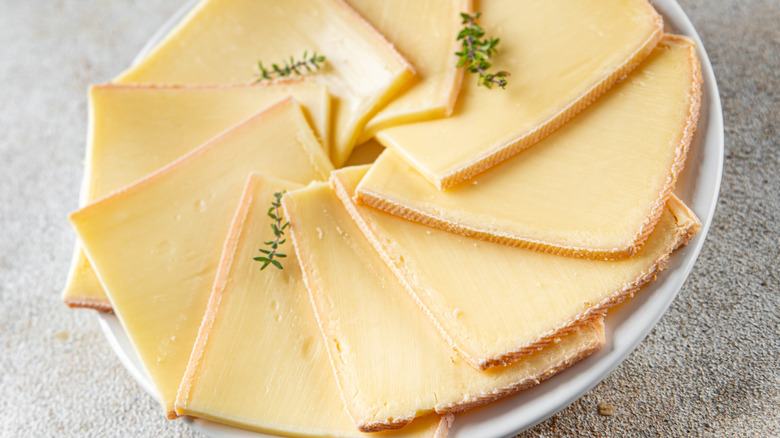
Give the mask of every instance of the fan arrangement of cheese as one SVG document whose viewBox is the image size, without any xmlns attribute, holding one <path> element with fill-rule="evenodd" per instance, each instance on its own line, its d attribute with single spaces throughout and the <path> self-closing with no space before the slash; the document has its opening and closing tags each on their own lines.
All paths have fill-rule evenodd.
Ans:
<svg viewBox="0 0 780 438">
<path fill-rule="evenodd" d="M 695 215 L 673 192 L 698 120 L 701 78 L 692 40 L 662 33 L 662 20 L 646 0 L 512 1 L 434 0 L 422 3 L 404 0 L 202 0 L 145 58 L 110 83 L 90 89 L 90 129 L 80 209 L 69 216 L 79 238 L 63 298 L 67 305 L 115 312 L 131 342 L 168 417 L 192 416 L 277 436 L 356 436 L 445 437 L 457 413 L 535 386 L 605 345 L 604 314 L 657 276 L 674 250 L 687 243 L 701 227 Z M 493 68 L 511 72 L 507 89 L 487 89 L 456 65 L 462 14 L 476 11 L 487 34 L 501 39 Z M 258 59 L 270 66 L 307 52 L 326 56 L 325 65 L 305 77 L 255 83 Z M 282 215 L 281 270 L 253 260 L 275 235 L 270 214 Z"/>
<path fill-rule="evenodd" d="M 584 112 L 525 152 L 468 182 L 445 191 L 437 190 L 393 149 L 378 159 L 357 190 L 361 202 L 409 219 L 468 236 L 561 254 L 572 254 L 592 258 L 623 259 L 637 252 L 659 219 L 684 162 L 698 116 L 700 84 L 693 46 L 686 38 L 666 37 L 642 66 Z"/>
<path fill-rule="evenodd" d="M 91 118 L 91 133 L 88 145 L 81 204 L 87 205 L 175 160 L 221 132 L 290 95 L 302 105 L 318 138 L 323 144 L 328 137 L 330 122 L 330 103 L 327 87 L 306 81 L 290 81 L 286 83 L 254 86 L 244 85 L 189 87 L 103 85 L 90 88 Z M 110 303 L 79 245 L 65 290 L 64 299 L 68 305 L 110 309 Z"/>
</svg>

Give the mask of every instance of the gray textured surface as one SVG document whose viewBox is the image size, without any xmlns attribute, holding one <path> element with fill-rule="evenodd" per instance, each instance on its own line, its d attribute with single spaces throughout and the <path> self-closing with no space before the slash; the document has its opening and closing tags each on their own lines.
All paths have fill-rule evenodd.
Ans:
<svg viewBox="0 0 780 438">
<path fill-rule="evenodd" d="M 68 309 L 59 301 L 75 237 L 64 218 L 76 208 L 86 129 L 86 86 L 107 80 L 120 71 L 179 3 L 172 1 L 0 1 L 0 244 L 0 436 L 199 436 L 177 421 L 165 421 L 158 405 L 137 386 L 110 350 L 91 311 Z M 681 0 L 709 51 L 721 89 L 726 127 L 726 163 L 720 201 L 710 235 L 691 276 L 672 307 L 636 352 L 602 383 L 577 402 L 523 436 L 780 436 L 780 340 L 780 220 L 780 195 L 778 127 L 780 123 L 780 1 Z M 612 417 L 600 416 L 597 406 L 604 401 L 615 407 Z"/>
</svg>

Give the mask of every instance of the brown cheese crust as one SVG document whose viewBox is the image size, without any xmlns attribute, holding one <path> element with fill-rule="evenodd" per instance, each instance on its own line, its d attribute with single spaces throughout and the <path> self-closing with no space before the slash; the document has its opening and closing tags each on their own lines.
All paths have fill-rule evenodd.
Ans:
<svg viewBox="0 0 780 438">
<path fill-rule="evenodd" d="M 67 297 L 62 300 L 69 308 L 86 308 L 108 313 L 113 313 L 113 308 L 107 298 L 105 301 L 96 298 L 78 297 Z"/>
<path fill-rule="evenodd" d="M 356 18 L 358 22 L 368 30 L 369 34 L 373 37 L 393 55 L 402 67 L 402 73 L 398 75 L 385 94 L 388 96 L 394 96 L 398 94 L 416 74 L 414 67 L 397 51 L 394 45 L 390 42 L 344 0 L 332 0 L 347 12 Z M 375 107 L 372 111 L 364 115 L 362 119 L 358 122 L 359 129 L 356 129 L 348 143 L 350 144 L 350 151 L 358 141 L 360 133 L 367 123 L 382 107 Z M 333 149 L 329 155 L 334 162 L 335 167 L 341 166 L 348 158 L 348 156 L 341 156 L 335 150 L 335 139 L 330 142 Z M 331 135 L 334 135 L 333 130 Z"/>
<path fill-rule="evenodd" d="M 447 117 L 451 115 L 454 110 L 455 104 L 456 104 L 465 74 L 465 70 L 462 68 L 456 68 L 454 72 L 448 79 L 450 82 L 448 99 L 445 106 L 446 110 L 442 116 Z M 461 12 L 471 14 L 474 12 L 473 0 L 461 0 Z"/>
<path fill-rule="evenodd" d="M 247 181 L 239 204 L 239 208 L 234 217 L 223 250 L 214 283 L 214 287 L 210 295 L 206 311 L 201 323 L 193 349 L 175 401 L 176 410 L 168 411 L 168 418 L 177 418 L 179 408 L 189 404 L 191 389 L 195 381 L 209 336 L 219 309 L 219 305 L 227 283 L 240 237 L 249 211 L 251 207 L 253 194 L 258 181 L 256 176 L 252 174 Z"/>
<path fill-rule="evenodd" d="M 601 348 L 605 344 L 603 319 L 601 313 L 595 316 L 570 330 L 565 334 L 573 334 L 582 329 L 586 329 L 598 333 L 599 336 L 566 357 L 562 361 L 548 364 L 546 368 L 503 387 L 480 393 L 464 395 L 460 400 L 432 405 L 428 411 L 412 411 L 380 419 L 368 419 L 361 417 L 361 413 L 346 399 L 342 382 L 344 378 L 341 367 L 337 365 L 340 349 L 337 337 L 328 330 L 327 310 L 320 307 L 327 301 L 314 297 L 322 291 L 322 281 L 317 267 L 307 262 L 308 249 L 304 239 L 299 234 L 303 224 L 297 222 L 297 206 L 295 200 L 288 196 L 282 199 L 286 215 L 291 223 L 290 232 L 303 274 L 304 281 L 309 291 L 317 321 L 326 344 L 333 371 L 346 407 L 358 429 L 363 432 L 374 432 L 398 429 L 411 422 L 416 418 L 434 412 L 441 414 L 450 414 L 467 410 L 513 394 L 538 384 L 570 366 Z M 554 341 L 560 340 L 563 334 Z"/>
<path fill-rule="evenodd" d="M 455 418 L 452 414 L 442 416 L 437 429 L 434 434 L 433 438 L 446 438 L 453 423 Z"/>
<path fill-rule="evenodd" d="M 571 334 L 586 326 L 600 333 L 600 338 L 594 340 L 582 350 L 575 355 L 559 363 L 551 363 L 548 368 L 535 375 L 517 382 L 512 385 L 493 392 L 486 393 L 464 399 L 448 405 L 436 407 L 436 413 L 455 413 L 465 411 L 517 393 L 537 385 L 557 374 L 569 368 L 581 360 L 601 349 L 606 344 L 604 321 L 603 315 L 598 315 L 566 334 Z M 561 340 L 564 335 L 555 340 Z"/>
<path fill-rule="evenodd" d="M 374 234 L 366 220 L 358 211 L 346 182 L 341 180 L 341 176 L 337 172 L 332 174 L 330 181 L 331 185 L 353 219 L 383 260 L 393 272 L 410 295 L 433 323 L 439 332 L 450 345 L 459 352 L 462 357 L 474 367 L 483 370 L 496 366 L 507 365 L 517 361 L 524 357 L 557 341 L 560 337 L 577 330 L 579 326 L 604 313 L 611 307 L 634 295 L 640 287 L 649 282 L 666 267 L 670 253 L 681 246 L 685 245 L 698 231 L 701 224 L 692 211 L 672 194 L 668 205 L 677 220 L 677 228 L 672 243 L 663 256 L 656 260 L 640 277 L 616 290 L 600 303 L 592 303 L 587 311 L 561 323 L 557 328 L 541 335 L 535 342 L 520 346 L 497 357 L 479 357 L 458 347 L 437 319 L 418 297 L 413 283 L 410 279 L 414 276 L 391 256 L 389 251 Z"/>
<path fill-rule="evenodd" d="M 700 63 L 695 50 L 695 43 L 687 37 L 676 35 L 664 35 L 660 44 L 690 44 L 688 58 L 691 75 L 691 83 L 687 93 L 689 101 L 685 123 L 679 143 L 675 148 L 674 159 L 667 178 L 657 198 L 651 207 L 647 218 L 641 225 L 630 245 L 626 247 L 602 250 L 569 245 L 563 245 L 516 236 L 502 235 L 469 226 L 442 216 L 436 216 L 426 211 L 421 211 L 379 195 L 365 188 L 358 190 L 357 196 L 359 201 L 364 204 L 406 219 L 450 232 L 487 241 L 565 256 L 571 256 L 596 260 L 617 260 L 631 257 L 640 250 L 660 219 L 667 201 L 670 197 L 687 158 L 687 154 L 697 126 L 701 104 L 702 82 Z"/>
<path fill-rule="evenodd" d="M 446 99 L 440 103 L 442 107 L 433 118 L 442 117 L 448 117 L 453 113 L 461 88 L 465 73 L 465 68 L 452 68 L 446 79 L 448 92 L 445 95 Z M 358 144 L 362 144 L 370 140 L 377 132 L 396 125 L 394 123 L 386 121 L 373 126 L 369 126 L 358 137 Z M 458 11 L 462 13 L 472 14 L 474 11 L 473 0 L 459 0 L 459 6 Z M 415 81 L 405 84 L 404 88 L 399 91 L 397 97 L 401 97 L 408 88 L 414 87 Z M 458 51 L 457 41 L 453 39 L 453 52 Z M 460 26 L 460 15 L 456 14 L 456 26 Z"/>
<path fill-rule="evenodd" d="M 111 82 L 99 85 L 92 85 L 93 89 L 184 89 L 219 89 L 232 88 L 282 86 L 291 85 L 302 83 L 315 83 L 311 78 L 301 77 L 284 77 L 268 81 L 256 82 L 248 81 L 244 83 L 205 84 L 165 84 L 143 83 L 117 83 Z"/>
<path fill-rule="evenodd" d="M 560 127 L 577 114 L 587 107 L 637 67 L 647 58 L 663 37 L 663 19 L 650 4 L 646 3 L 649 13 L 654 16 L 656 30 L 635 53 L 630 56 L 624 63 L 611 73 L 605 76 L 582 95 L 558 113 L 540 125 L 534 130 L 516 139 L 510 143 L 500 145 L 487 152 L 480 157 L 464 166 L 452 169 L 433 183 L 441 190 L 449 188 L 468 180 L 526 149 L 539 141 Z"/>
<path fill-rule="evenodd" d="M 281 78 L 271 81 L 255 83 L 216 84 L 186 85 L 164 84 L 125 84 L 109 83 L 91 86 L 91 90 L 112 89 L 157 89 L 161 90 L 196 89 L 216 89 L 283 86 L 305 83 L 316 84 L 310 78 Z M 80 295 L 73 292 L 66 286 L 62 298 L 64 303 L 71 308 L 88 308 L 100 311 L 113 313 L 113 309 L 110 301 L 102 289 L 98 293 L 103 296 L 94 296 Z M 89 171 L 86 171 L 82 183 L 80 207 L 91 203 L 87 198 L 87 187 L 89 183 Z M 74 263 L 78 260 L 80 245 L 77 241 L 77 249 L 74 255 Z M 71 275 L 73 274 L 75 267 L 71 267 Z M 70 277 L 66 283 L 70 284 Z"/>
<path fill-rule="evenodd" d="M 297 231 L 301 225 L 296 226 L 297 219 L 296 204 L 289 196 L 283 196 L 282 201 L 285 217 L 289 219 L 290 225 L 289 232 L 301 270 L 303 281 L 309 294 L 314 314 L 324 342 L 339 393 L 346 410 L 358 430 L 365 432 L 375 432 L 400 428 L 410 423 L 415 418 L 413 414 L 409 416 L 394 418 L 392 422 L 383 424 L 366 424 L 358 421 L 359 413 L 355 412 L 352 405 L 345 398 L 340 369 L 336 364 L 337 351 L 338 347 L 325 331 L 322 311 L 317 305 L 317 301 L 313 295 L 313 291 L 321 289 L 317 286 L 322 282 L 316 269 L 304 261 L 307 259 L 305 248 L 300 244 L 301 238 Z"/>
<path fill-rule="evenodd" d="M 625 257 L 629 257 L 639 251 L 660 219 L 665 206 L 670 198 L 680 173 L 684 167 L 687 156 L 698 122 L 700 115 L 702 88 L 702 76 L 700 62 L 696 52 L 696 45 L 694 41 L 685 36 L 666 34 L 661 44 L 690 44 L 688 60 L 692 78 L 688 92 L 689 104 L 685 125 L 680 141 L 675 151 L 675 158 L 664 186 L 658 198 L 651 208 L 651 212 L 635 238 L 633 246 L 629 248 Z"/>
<path fill-rule="evenodd" d="M 673 194 L 668 205 L 677 222 L 677 228 L 672 243 L 663 256 L 662 256 L 639 277 L 633 281 L 624 285 L 599 303 L 596 303 L 585 312 L 561 324 L 557 329 L 542 335 L 538 341 L 528 346 L 516 350 L 498 358 L 483 360 L 479 362 L 480 369 L 485 369 L 495 366 L 511 363 L 530 353 L 557 341 L 561 333 L 569 333 L 592 318 L 605 314 L 611 308 L 634 296 L 641 287 L 655 279 L 658 274 L 666 269 L 669 258 L 672 252 L 688 243 L 698 232 L 702 224 L 692 211 Z"/>
</svg>

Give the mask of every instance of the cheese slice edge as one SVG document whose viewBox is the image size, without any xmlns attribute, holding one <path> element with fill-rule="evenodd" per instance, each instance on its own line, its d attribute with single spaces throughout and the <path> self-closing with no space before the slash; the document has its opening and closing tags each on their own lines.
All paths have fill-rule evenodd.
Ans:
<svg viewBox="0 0 780 438">
<path fill-rule="evenodd" d="M 583 322 L 630 297 L 664 268 L 670 253 L 686 243 L 698 232 L 701 224 L 693 212 L 674 196 L 670 199 L 662 224 L 642 251 L 632 258 L 620 261 L 599 261 L 558 256 L 463 237 L 404 220 L 354 202 L 354 189 L 369 166 L 341 169 L 332 173 L 331 184 L 362 232 L 419 306 L 431 320 L 442 336 L 472 366 L 482 369 L 513 363 L 575 328 Z M 447 268 L 435 268 L 436 258 L 427 258 L 411 247 L 416 245 L 430 251 L 448 254 Z M 525 321 L 526 329 L 514 332 L 509 331 L 516 321 Z M 458 263 L 483 264 L 480 269 L 462 267 Z M 557 316 L 554 320 L 542 318 L 553 310 Z M 495 278 L 501 282 L 491 286 L 489 278 Z M 590 286 L 581 286 L 587 280 Z M 584 301 L 575 301 L 581 296 Z"/>
<path fill-rule="evenodd" d="M 313 135 L 297 103 L 291 99 L 286 99 L 144 179 L 72 214 L 70 220 L 84 244 L 86 253 L 111 301 L 113 308 L 156 387 L 167 415 L 174 417 L 173 403 L 205 308 L 224 240 L 245 180 L 250 171 L 259 169 L 304 183 L 327 176 L 330 164 Z"/>
<path fill-rule="evenodd" d="M 393 150 L 385 151 L 358 186 L 357 193 L 363 203 L 417 222 L 470 237 L 557 254 L 599 259 L 618 259 L 630 257 L 640 249 L 658 221 L 685 162 L 698 120 L 701 95 L 701 74 L 694 41 L 684 37 L 668 35 L 638 69 L 580 115 L 529 150 L 476 177 L 473 181 L 441 192 L 434 188 Z"/>
<path fill-rule="evenodd" d="M 515 75 L 505 90 L 487 90 L 476 85 L 473 77 L 465 80 L 456 110 L 450 118 L 394 127 L 378 132 L 376 137 L 383 145 L 397 150 L 402 157 L 438 189 L 443 190 L 468 180 L 536 143 L 554 131 L 600 96 L 619 80 L 639 65 L 661 39 L 663 32 L 662 18 L 647 1 L 575 3 L 564 7 L 555 3 L 520 3 L 509 1 L 482 4 L 480 22 L 488 34 L 502 39 L 498 55 L 492 59 L 495 70 L 507 70 Z M 559 96 L 555 102 L 540 103 L 546 96 Z M 570 88 L 559 90 L 559 82 L 550 82 L 548 78 L 555 78 Z M 442 146 L 447 148 L 447 154 L 437 153 Z M 562 43 L 558 45 L 554 37 L 560 35 Z M 592 51 L 601 46 L 609 46 L 602 51 Z M 616 45 L 608 45 L 607 41 L 621 41 Z M 554 71 L 547 71 L 547 65 L 555 66 Z M 595 60 L 601 60 L 604 64 L 594 65 Z M 554 52 L 537 52 L 548 49 Z"/>
<path fill-rule="evenodd" d="M 451 114 L 461 87 L 464 70 L 457 67 L 454 53 L 461 50 L 456 35 L 462 27 L 460 13 L 473 13 L 473 0 L 436 0 L 423 3 L 407 0 L 396 1 L 380 4 L 370 0 L 348 0 L 350 5 L 368 21 L 393 44 L 414 67 L 417 74 L 417 81 L 411 83 L 368 121 L 357 143 L 363 143 L 379 131 L 392 126 L 447 116 Z"/>
<path fill-rule="evenodd" d="M 320 141 L 329 139 L 330 99 L 325 86 L 301 79 L 289 79 L 266 84 L 210 86 L 121 85 L 109 84 L 91 87 L 89 95 L 89 122 L 84 173 L 79 205 L 84 206 L 166 165 L 225 130 L 290 95 L 301 103 L 312 128 Z M 71 308 L 90 308 L 101 311 L 111 311 L 111 305 L 78 241 L 61 299 Z M 196 106 L 196 115 L 192 117 L 192 105 Z"/>
<path fill-rule="evenodd" d="M 203 0 L 138 64 L 131 67 L 113 81 L 119 83 L 162 83 L 185 84 L 244 83 L 255 80 L 258 59 L 268 67 L 274 63 L 283 63 L 292 56 L 297 60 L 305 51 L 309 56 L 314 52 L 326 56 L 327 62 L 310 78 L 327 86 L 333 98 L 333 122 L 330 158 L 337 167 L 347 159 L 365 123 L 414 76 L 414 69 L 386 40 L 343 0 L 290 0 L 280 3 L 269 0 Z M 361 53 L 360 62 L 355 62 L 354 53 Z"/>
<path fill-rule="evenodd" d="M 601 347 L 604 341 L 603 324 L 598 316 L 591 322 L 585 322 L 568 336 L 562 337 L 545 349 L 511 366 L 486 372 L 477 370 L 455 356 L 449 346 L 442 341 L 428 320 L 411 300 L 356 226 L 333 192 L 322 183 L 287 194 L 283 202 L 291 223 L 292 237 L 340 389 L 351 414 L 361 430 L 372 431 L 395 427 L 429 412 L 456 412 L 484 404 L 536 384 Z M 346 276 L 341 271 L 355 266 L 363 267 Z"/>
<path fill-rule="evenodd" d="M 272 266 L 263 271 L 259 271 L 259 263 L 253 260 L 260 242 L 275 238 L 267 225 L 267 209 L 276 191 L 298 189 L 301 185 L 253 172 L 249 177 L 224 248 L 214 285 L 176 401 L 176 414 L 195 416 L 247 429 L 284 436 L 318 436 L 363 437 L 346 414 L 335 384 L 314 315 L 290 243 L 280 246 L 289 257 L 283 259 L 285 269 L 277 270 Z M 424 437 L 445 436 L 453 418 L 431 416 L 414 423 L 407 429 L 386 435 L 396 437 Z"/>
</svg>

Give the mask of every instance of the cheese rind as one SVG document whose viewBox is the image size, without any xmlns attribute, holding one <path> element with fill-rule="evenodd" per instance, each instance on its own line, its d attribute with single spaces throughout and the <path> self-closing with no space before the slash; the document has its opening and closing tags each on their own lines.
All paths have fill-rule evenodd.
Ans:
<svg viewBox="0 0 780 438">
<path fill-rule="evenodd" d="M 298 104 L 291 99 L 286 99 L 145 178 L 72 214 L 70 219 L 123 327 L 149 375 L 167 414 L 174 416 L 173 405 L 207 302 L 226 235 L 247 176 L 251 171 L 258 170 L 301 183 L 325 178 L 332 168 L 310 129 Z"/>
<path fill-rule="evenodd" d="M 333 98 L 333 137 L 329 156 L 337 167 L 346 160 L 367 120 L 393 96 L 414 76 L 412 68 L 379 33 L 342 0 L 287 0 L 280 2 L 269 0 L 202 0 L 189 14 L 146 58 L 114 80 L 121 83 L 208 84 L 221 83 L 243 83 L 255 80 L 259 60 L 269 69 L 273 63 L 283 64 L 292 56 L 297 60 L 306 52 L 326 56 L 327 60 L 324 66 L 310 77 L 316 81 L 326 85 Z"/>
<path fill-rule="evenodd" d="M 514 155 L 545 137 L 587 106 L 640 63 L 660 40 L 662 33 L 662 19 L 646 0 L 581 0 L 565 2 L 520 2 L 512 0 L 481 2 L 479 23 L 490 36 L 500 38 L 497 55 L 491 58 L 495 71 L 508 71 L 512 75 L 505 90 L 480 87 L 473 76 L 465 78 L 454 113 L 447 118 L 394 127 L 378 132 L 376 137 L 383 145 L 396 149 L 402 157 L 429 181 L 440 189 L 448 188 L 469 179 Z"/>
<path fill-rule="evenodd" d="M 414 66 L 418 80 L 378 112 L 367 124 L 361 136 L 362 140 L 370 138 L 378 131 L 392 126 L 448 116 L 452 113 L 462 82 L 464 70 L 456 67 L 457 57 L 453 54 L 461 49 L 456 36 L 462 27 L 460 13 L 472 13 L 472 0 L 430 0 L 423 2 L 416 0 L 395 0 L 387 2 L 377 2 L 373 0 L 348 0 L 349 4 L 390 41 L 399 52 Z"/>
<path fill-rule="evenodd" d="M 350 168 L 333 172 L 331 181 L 348 210 L 368 239 L 407 290 L 434 323 L 442 335 L 470 364 L 480 369 L 511 363 L 549 344 L 557 337 L 632 295 L 664 268 L 670 253 L 694 236 L 701 225 L 694 213 L 673 197 L 643 249 L 631 258 L 617 261 L 600 261 L 560 256 L 478 240 L 427 227 L 353 202 L 354 190 L 367 168 Z"/>
<path fill-rule="evenodd" d="M 100 282 L 83 250 L 81 243 L 77 240 L 74 250 L 65 288 L 62 293 L 62 299 L 65 304 L 72 308 L 88 308 L 104 312 L 112 312 L 111 303 L 106 295 Z"/>
<path fill-rule="evenodd" d="M 247 429 L 283 436 L 363 437 L 344 410 L 312 308 L 291 243 L 283 244 L 283 252 L 287 253 L 282 271 L 270 266 L 261 272 L 255 260 L 261 242 L 273 240 L 274 236 L 268 224 L 267 208 L 274 199 L 274 192 L 300 188 L 299 184 L 252 173 L 249 178 L 225 244 L 215 282 L 176 401 L 176 410 L 179 415 L 195 416 Z M 387 435 L 394 437 L 434 437 L 437 431 L 445 433 L 450 423 L 433 416 L 414 422 L 408 429 Z"/>
<path fill-rule="evenodd" d="M 330 98 L 324 85 L 302 80 L 285 80 L 270 84 L 217 86 L 147 86 L 105 85 L 91 87 L 89 95 L 90 113 L 89 132 L 80 205 L 85 206 L 133 182 L 173 161 L 222 132 L 288 96 L 292 96 L 303 105 L 315 133 L 320 140 L 329 138 Z M 63 302 L 72 307 L 88 307 L 103 311 L 111 311 L 110 303 L 78 242 L 63 295 Z"/>
<path fill-rule="evenodd" d="M 315 184 L 288 194 L 282 199 L 296 251 L 341 392 L 351 416 L 361 431 L 374 431 L 399 427 L 417 417 L 431 412 L 450 413 L 478 406 L 536 384 L 601 347 L 604 341 L 603 324 L 600 318 L 585 324 L 546 348 L 510 366 L 486 371 L 476 370 L 457 356 L 406 292 L 363 235 L 333 191 L 324 184 Z"/>
<path fill-rule="evenodd" d="M 694 42 L 684 37 L 666 36 L 648 59 L 624 81 L 617 85 L 588 109 L 532 148 L 466 183 L 443 192 L 436 189 L 393 151 L 386 151 L 360 183 L 357 194 L 362 202 L 408 219 L 471 237 L 559 254 L 599 259 L 626 258 L 637 252 L 659 219 L 685 161 L 698 118 L 701 92 L 701 78 Z"/>
</svg>

